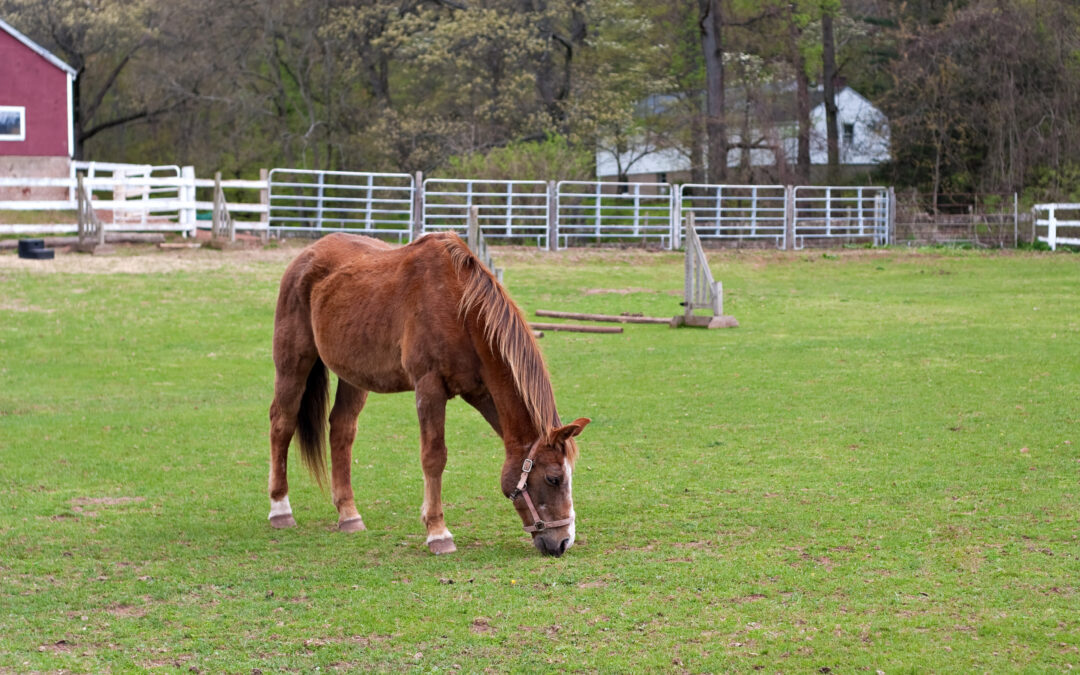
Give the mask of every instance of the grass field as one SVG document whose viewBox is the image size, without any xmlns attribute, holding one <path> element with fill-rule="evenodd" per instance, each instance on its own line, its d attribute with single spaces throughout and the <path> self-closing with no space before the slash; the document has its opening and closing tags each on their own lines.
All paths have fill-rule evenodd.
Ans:
<svg viewBox="0 0 1080 675">
<path fill-rule="evenodd" d="M 574 481 L 579 543 L 561 560 L 539 557 L 497 486 L 502 446 L 477 413 L 457 400 L 449 406 L 444 499 L 459 551 L 448 558 L 428 555 L 419 516 L 422 482 L 412 396 L 372 396 L 360 419 L 353 477 L 366 534 L 336 534 L 336 511 L 292 456 L 290 495 L 299 527 L 279 532 L 267 527 L 267 410 L 272 390 L 270 335 L 277 282 L 292 250 L 259 253 L 151 252 L 108 259 L 68 256 L 47 263 L 0 255 L 0 671 L 130 672 L 153 668 L 186 672 L 387 671 L 790 672 L 1063 671 L 1080 666 L 1080 349 L 1080 255 L 887 250 L 716 254 L 711 262 L 740 328 L 715 332 L 633 324 L 620 336 L 549 333 L 542 341 L 563 419 L 591 416 Z M 571 251 L 555 255 L 495 249 L 510 291 L 523 308 L 675 315 L 683 276 L 680 255 L 634 251 Z"/>
</svg>

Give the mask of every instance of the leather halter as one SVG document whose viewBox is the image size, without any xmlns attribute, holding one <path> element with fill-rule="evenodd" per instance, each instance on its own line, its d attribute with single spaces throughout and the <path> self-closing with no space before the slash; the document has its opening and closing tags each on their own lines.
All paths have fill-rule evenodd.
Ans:
<svg viewBox="0 0 1080 675">
<path fill-rule="evenodd" d="M 534 457 L 542 439 L 538 438 L 531 446 L 527 456 L 523 462 L 521 476 L 514 490 L 508 496 L 513 502 L 519 495 L 523 496 L 534 523 L 530 526 L 523 526 L 525 531 L 531 533 L 540 532 L 546 529 L 561 527 L 572 524 L 575 520 L 572 516 L 561 520 L 546 522 L 542 520 L 530 497 L 527 487 L 527 479 L 534 465 Z"/>
</svg>

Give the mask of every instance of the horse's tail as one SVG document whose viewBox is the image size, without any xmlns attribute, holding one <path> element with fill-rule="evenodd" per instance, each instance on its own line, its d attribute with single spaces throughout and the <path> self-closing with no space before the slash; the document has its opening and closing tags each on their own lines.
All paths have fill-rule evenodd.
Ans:
<svg viewBox="0 0 1080 675">
<path fill-rule="evenodd" d="M 327 482 L 326 473 L 326 456 L 325 441 L 327 424 L 328 376 L 327 368 L 321 359 L 317 358 L 307 378 L 305 390 L 302 396 L 298 413 L 296 433 L 302 459 L 319 486 L 323 488 Z"/>
</svg>

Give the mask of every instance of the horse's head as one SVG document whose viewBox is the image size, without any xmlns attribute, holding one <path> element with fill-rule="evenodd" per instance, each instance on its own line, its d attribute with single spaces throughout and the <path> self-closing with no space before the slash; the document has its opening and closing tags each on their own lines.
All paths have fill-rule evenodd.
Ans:
<svg viewBox="0 0 1080 675">
<path fill-rule="evenodd" d="M 575 515 L 572 498 L 572 468 L 578 452 L 574 439 L 591 420 L 580 418 L 569 424 L 555 429 L 549 433 L 536 439 L 530 447 L 522 464 L 508 457 L 502 472 L 502 491 L 512 500 L 526 531 L 532 534 L 534 546 L 542 553 L 558 557 L 573 545 L 575 537 Z"/>
</svg>

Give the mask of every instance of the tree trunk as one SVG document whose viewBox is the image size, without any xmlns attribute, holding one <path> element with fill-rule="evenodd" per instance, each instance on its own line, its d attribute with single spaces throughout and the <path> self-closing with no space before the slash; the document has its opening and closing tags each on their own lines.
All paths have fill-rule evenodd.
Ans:
<svg viewBox="0 0 1080 675">
<path fill-rule="evenodd" d="M 837 72 L 835 56 L 835 42 L 833 28 L 833 16 L 831 10 L 826 9 L 822 16 L 823 74 L 824 102 L 826 117 L 828 179 L 829 183 L 836 183 L 839 172 L 839 140 L 838 119 L 836 97 L 836 86 Z"/>
<path fill-rule="evenodd" d="M 808 182 L 810 171 L 810 109 L 809 80 L 806 70 L 805 59 L 799 45 L 801 31 L 789 9 L 789 45 L 792 66 L 795 72 L 797 89 L 796 94 L 797 146 L 796 172 L 797 180 L 801 183 Z"/>
<path fill-rule="evenodd" d="M 704 154 L 706 142 L 706 137 L 703 117 L 701 111 L 701 103 L 700 94 L 696 94 L 691 97 L 693 111 L 690 121 L 690 165 L 691 183 L 700 184 L 706 182 L 705 167 L 705 158 Z"/>
<path fill-rule="evenodd" d="M 724 182 L 726 177 L 728 146 L 727 131 L 724 117 L 725 99 L 723 60 L 724 50 L 722 39 L 723 19 L 721 13 L 720 0 L 699 0 L 700 16 L 699 24 L 701 33 L 706 73 L 706 113 L 707 159 L 707 182 L 716 184 Z"/>
</svg>

